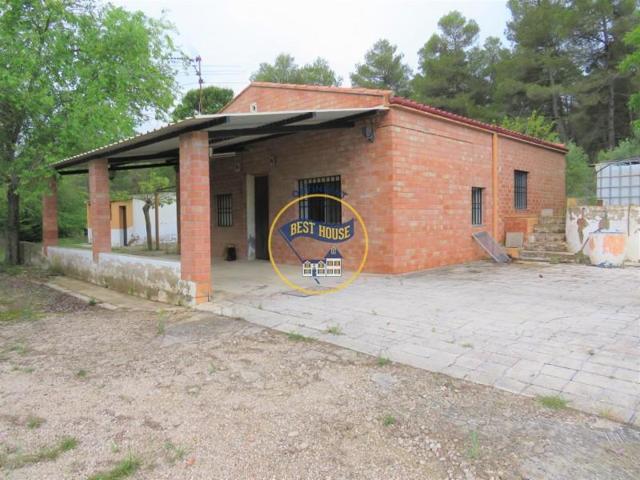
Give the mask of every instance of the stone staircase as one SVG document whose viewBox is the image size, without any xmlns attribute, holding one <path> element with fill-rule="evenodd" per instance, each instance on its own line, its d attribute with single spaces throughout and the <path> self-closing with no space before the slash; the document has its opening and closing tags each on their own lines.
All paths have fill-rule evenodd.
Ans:
<svg viewBox="0 0 640 480">
<path fill-rule="evenodd" d="M 554 263 L 576 263 L 575 255 L 569 252 L 567 248 L 565 233 L 565 229 L 566 221 L 565 217 L 551 216 L 541 216 L 538 224 L 533 227 L 533 233 L 526 238 L 522 250 L 520 251 L 519 258 L 526 261 L 536 261 Z"/>
</svg>

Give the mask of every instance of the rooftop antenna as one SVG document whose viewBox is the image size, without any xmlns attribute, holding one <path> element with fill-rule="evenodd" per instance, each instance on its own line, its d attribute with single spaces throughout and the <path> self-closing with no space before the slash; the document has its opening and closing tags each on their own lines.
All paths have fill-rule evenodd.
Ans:
<svg viewBox="0 0 640 480">
<path fill-rule="evenodd" d="M 199 91 L 198 115 L 202 114 L 202 110 L 203 88 L 204 79 L 202 78 L 201 57 L 199 55 L 194 59 L 195 63 L 194 67 L 198 76 Z"/>
<path fill-rule="evenodd" d="M 199 98 L 197 107 L 197 111 L 199 115 L 202 113 L 203 87 L 204 81 L 202 77 L 202 67 L 201 63 L 202 59 L 200 55 L 199 55 L 194 58 L 186 57 L 171 57 L 170 60 L 174 61 L 178 61 L 187 62 L 194 67 L 195 72 L 198 77 L 199 91 Z"/>
</svg>

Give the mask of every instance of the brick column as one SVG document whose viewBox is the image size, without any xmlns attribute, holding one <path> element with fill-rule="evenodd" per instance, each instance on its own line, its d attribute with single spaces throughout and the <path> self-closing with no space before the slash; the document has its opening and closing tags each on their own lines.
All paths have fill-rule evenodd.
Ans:
<svg viewBox="0 0 640 480">
<path fill-rule="evenodd" d="M 90 226 L 92 230 L 92 243 L 93 257 L 94 263 L 98 261 L 100 253 L 111 251 L 111 213 L 109 189 L 108 159 L 98 159 L 89 161 L 89 182 L 90 204 Z"/>
<path fill-rule="evenodd" d="M 195 303 L 201 303 L 209 300 L 211 288 L 211 243 L 210 220 L 210 189 L 208 133 L 204 131 L 197 131 L 184 134 L 180 136 L 179 174 L 180 244 L 181 266 L 181 279 L 195 283 Z"/>
<path fill-rule="evenodd" d="M 49 246 L 56 246 L 58 243 L 58 228 L 57 205 L 57 184 L 56 177 L 51 177 L 49 181 L 49 187 L 47 193 L 46 191 L 43 197 L 42 214 L 42 238 L 43 250 L 45 257 L 47 254 L 47 250 Z"/>
<path fill-rule="evenodd" d="M 175 165 L 175 170 L 176 178 L 175 176 L 176 188 L 176 206 L 177 234 L 177 243 L 176 250 L 179 255 L 181 251 L 180 246 L 181 239 L 180 222 L 180 184 L 179 165 Z"/>
</svg>

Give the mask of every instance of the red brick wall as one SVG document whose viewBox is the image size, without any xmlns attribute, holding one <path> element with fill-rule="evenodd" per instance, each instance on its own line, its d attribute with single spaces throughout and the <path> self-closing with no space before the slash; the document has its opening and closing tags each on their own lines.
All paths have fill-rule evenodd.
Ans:
<svg viewBox="0 0 640 480">
<path fill-rule="evenodd" d="M 110 204 L 108 164 L 108 159 L 97 159 L 89 162 L 90 221 L 90 225 L 92 232 L 92 241 L 93 259 L 97 262 L 99 258 L 99 253 L 107 252 L 111 252 L 111 226 L 110 217 L 111 213 Z"/>
<path fill-rule="evenodd" d="M 401 108 L 391 108 L 390 119 L 394 134 L 393 141 L 394 151 L 393 240 L 395 255 L 394 272 L 405 272 L 475 260 L 487 256 L 470 236 L 476 231 L 486 231 L 492 235 L 493 218 L 492 183 L 492 133 L 464 126 Z M 552 208 L 560 215 L 564 204 L 564 154 L 500 136 L 498 140 L 498 241 L 504 242 L 504 216 L 513 215 L 513 169 L 529 171 L 529 209 L 517 213 L 538 216 L 543 208 Z M 471 225 L 471 187 L 483 187 L 483 224 L 480 228 Z"/>
<path fill-rule="evenodd" d="M 258 112 L 316 109 L 362 108 L 384 105 L 388 103 L 390 92 L 381 90 L 359 89 L 349 89 L 334 87 L 310 87 L 301 85 L 284 85 L 264 83 L 254 83 L 242 92 L 229 104 L 222 110 L 228 113 L 249 112 L 251 103 L 257 103 Z"/>
<path fill-rule="evenodd" d="M 294 198 L 293 193 L 298 187 L 298 179 L 323 176 L 340 175 L 343 191 L 347 192 L 346 200 L 361 214 L 367 227 L 370 239 L 369 259 L 365 270 L 371 272 L 392 272 L 391 212 L 388 207 L 391 194 L 391 141 L 386 118 L 383 114 L 377 121 L 377 137 L 374 143 L 368 142 L 362 135 L 360 125 L 350 129 L 301 133 L 256 144 L 249 150 L 236 157 L 214 160 L 212 179 L 212 201 L 215 206 L 215 193 L 233 193 L 233 227 L 218 227 L 214 206 L 212 227 L 213 249 L 214 257 L 222 256 L 226 243 L 233 243 L 237 246 L 239 258 L 247 258 L 246 200 L 245 179 L 247 174 L 256 176 L 269 175 L 269 209 L 271 222 L 282 207 Z M 356 267 L 363 251 L 362 236 L 356 235 L 360 239 L 337 245 L 345 257 L 345 268 L 352 269 Z M 329 245 L 297 239 L 295 246 L 315 244 L 316 249 L 302 248 L 307 258 L 321 258 L 328 249 Z M 277 260 L 296 265 L 295 257 L 280 239 L 274 243 L 274 256 Z M 297 208 L 291 208 L 282 218 L 282 223 L 293 219 L 297 212 Z M 343 222 L 352 218 L 352 214 L 343 208 Z M 234 172 L 239 164 L 241 172 Z"/>
<path fill-rule="evenodd" d="M 483 258 L 484 254 L 471 237 L 472 232 L 487 229 L 490 233 L 492 220 L 491 173 L 491 135 L 478 130 L 462 127 L 453 123 L 399 108 L 392 108 L 395 156 L 393 160 L 394 170 L 394 194 L 393 198 L 394 220 L 395 272 L 407 272 Z M 483 187 L 483 227 L 471 227 L 471 187 Z"/>
<path fill-rule="evenodd" d="M 233 193 L 234 227 L 218 227 L 213 225 L 213 255 L 222 257 L 226 243 L 236 244 L 240 258 L 246 258 L 246 236 L 245 175 L 270 175 L 270 215 L 272 220 L 280 207 L 290 200 L 300 178 L 341 175 L 343 190 L 349 193 L 346 198 L 363 216 L 369 232 L 371 246 L 365 272 L 399 273 L 470 261 L 487 257 L 471 237 L 472 232 L 487 230 L 491 235 L 493 230 L 492 159 L 492 133 L 393 105 L 389 111 L 377 119 L 375 143 L 369 143 L 362 137 L 359 126 L 354 129 L 297 134 L 256 144 L 238 157 L 214 161 L 212 184 L 212 205 L 215 205 L 215 193 Z M 499 189 L 498 194 L 498 240 L 504 241 L 504 217 L 513 215 L 513 169 L 529 171 L 529 206 L 526 215 L 538 215 L 543 208 L 553 208 L 559 215 L 564 205 L 564 158 L 562 153 L 500 136 L 498 142 Z M 244 91 L 224 110 L 230 112 L 247 112 L 251 102 L 258 102 L 258 111 L 375 106 L 388 103 L 388 93 L 371 91 L 349 94 L 349 90 L 328 88 L 318 91 L 296 86 L 277 88 L 272 85 L 256 84 Z M 483 187 L 483 226 L 471 226 L 471 187 Z M 354 268 L 361 245 L 338 247 L 345 253 L 347 268 Z M 289 263 L 296 263 L 294 257 L 285 250 L 276 248 L 275 258 L 284 256 Z M 324 245 L 313 253 L 318 259 L 326 249 Z M 294 218 L 292 210 L 286 220 Z"/>
<path fill-rule="evenodd" d="M 566 202 L 565 193 L 565 159 L 564 154 L 500 136 L 498 145 L 499 159 L 499 214 L 500 218 L 499 227 L 500 240 L 504 240 L 505 229 L 503 221 L 505 217 L 514 216 L 538 216 L 542 209 L 553 209 L 554 215 L 563 216 Z M 527 210 L 515 210 L 514 205 L 514 170 L 528 171 L 528 185 Z"/>
</svg>

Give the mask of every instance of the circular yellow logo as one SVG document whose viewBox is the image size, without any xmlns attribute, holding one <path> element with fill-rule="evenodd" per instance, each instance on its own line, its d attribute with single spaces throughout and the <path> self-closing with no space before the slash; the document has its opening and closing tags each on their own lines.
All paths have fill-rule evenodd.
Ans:
<svg viewBox="0 0 640 480">
<path fill-rule="evenodd" d="M 309 295 L 317 295 L 337 292 L 345 288 L 356 280 L 364 267 L 367 259 L 369 242 L 367 230 L 364 221 L 356 209 L 343 199 L 335 196 L 321 193 L 314 193 L 305 195 L 295 198 L 280 209 L 270 226 L 268 241 L 268 250 L 270 262 L 276 273 L 283 282 L 290 287 L 302 293 Z M 273 236 L 276 225 L 284 213 L 291 207 L 303 201 L 314 198 L 322 198 L 336 201 L 353 213 L 354 217 L 361 226 L 364 240 L 364 252 L 361 260 L 356 270 L 343 282 L 336 286 L 330 288 L 315 290 L 297 284 L 284 275 L 274 259 L 272 248 Z M 349 238 L 349 227 L 353 233 L 352 219 L 345 227 L 334 228 L 334 226 L 326 226 L 319 223 L 319 229 L 323 229 L 326 241 L 330 242 L 343 241 Z M 318 239 L 318 236 L 309 234 L 308 232 L 313 232 L 316 225 L 314 221 L 304 221 L 291 222 L 295 224 L 300 224 L 299 232 L 297 232 L 294 225 L 293 232 L 302 236 L 313 236 Z"/>
</svg>

